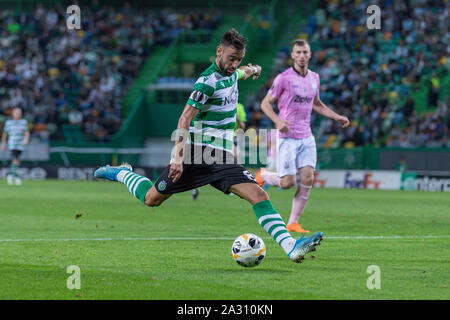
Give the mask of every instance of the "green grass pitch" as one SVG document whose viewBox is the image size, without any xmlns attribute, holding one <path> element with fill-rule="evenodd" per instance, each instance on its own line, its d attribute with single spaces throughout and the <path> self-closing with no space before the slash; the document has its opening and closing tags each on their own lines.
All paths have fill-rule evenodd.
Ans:
<svg viewBox="0 0 450 320">
<path fill-rule="evenodd" d="M 123 184 L 108 182 L 25 181 L 22 187 L 7 186 L 4 180 L 0 182 L 0 299 L 261 299 L 449 299 L 450 199 L 447 193 L 438 193 L 336 189 L 313 189 L 308 205 L 301 221 L 311 232 L 324 231 L 325 238 L 317 251 L 309 254 L 303 263 L 297 264 L 290 261 L 281 249 L 258 224 L 250 204 L 236 196 L 226 196 L 211 187 L 201 187 L 199 199 L 194 202 L 189 192 L 175 195 L 159 208 L 147 208 L 132 196 Z M 267 255 L 262 264 L 256 268 L 246 269 L 236 264 L 231 257 L 231 246 L 234 238 L 244 233 L 255 233 L 263 238 L 267 247 Z M 282 191 L 271 187 L 268 192 L 274 205 L 286 221 L 289 215 L 294 190 Z M 66 284 L 69 275 L 66 268 L 72 264 L 80 267 L 81 288 L 70 290 Z M 366 282 L 371 275 L 366 270 L 371 264 L 380 267 L 381 289 L 368 289 Z"/>
</svg>

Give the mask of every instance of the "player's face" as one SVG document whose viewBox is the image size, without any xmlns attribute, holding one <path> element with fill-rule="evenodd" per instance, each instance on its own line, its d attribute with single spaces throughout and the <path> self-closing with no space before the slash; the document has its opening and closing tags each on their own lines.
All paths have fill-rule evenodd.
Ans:
<svg viewBox="0 0 450 320">
<path fill-rule="evenodd" d="M 243 59 L 245 55 L 245 49 L 241 50 L 237 50 L 234 46 L 229 46 L 225 47 L 219 46 L 217 49 L 217 62 L 218 66 L 225 75 L 230 76 L 236 71 Z"/>
<path fill-rule="evenodd" d="M 291 57 L 296 65 L 300 67 L 307 67 L 310 59 L 311 57 L 311 51 L 309 45 L 305 45 L 301 46 L 295 45 L 292 50 L 291 55 Z"/>
<path fill-rule="evenodd" d="M 13 109 L 12 114 L 14 120 L 19 120 L 21 118 L 22 114 L 21 110 L 19 109 Z"/>
</svg>

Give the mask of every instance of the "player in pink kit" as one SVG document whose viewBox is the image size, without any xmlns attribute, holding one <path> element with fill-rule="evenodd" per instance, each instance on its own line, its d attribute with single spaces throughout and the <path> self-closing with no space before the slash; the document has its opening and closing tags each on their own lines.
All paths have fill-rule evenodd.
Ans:
<svg viewBox="0 0 450 320">
<path fill-rule="evenodd" d="M 296 174 L 300 175 L 300 183 L 293 199 L 291 212 L 287 227 L 288 231 L 294 231 L 303 233 L 310 232 L 303 229 L 298 221 L 306 206 L 313 183 L 317 156 L 315 140 L 311 130 L 310 117 L 313 110 L 326 117 L 340 122 L 343 128 L 347 127 L 350 123 L 347 117 L 339 115 L 327 107 L 319 98 L 320 79 L 318 74 L 308 69 L 311 52 L 309 44 L 304 40 L 297 39 L 293 42 L 291 56 L 294 65 L 280 74 L 276 77 L 271 88 L 261 103 L 261 110 L 272 120 L 279 131 L 277 157 L 277 172 L 259 171 L 255 178 L 261 185 L 265 182 L 271 185 L 279 186 L 284 189 L 288 189 L 296 185 Z M 279 116 L 274 111 L 272 106 L 274 102 L 278 102 Z"/>
</svg>

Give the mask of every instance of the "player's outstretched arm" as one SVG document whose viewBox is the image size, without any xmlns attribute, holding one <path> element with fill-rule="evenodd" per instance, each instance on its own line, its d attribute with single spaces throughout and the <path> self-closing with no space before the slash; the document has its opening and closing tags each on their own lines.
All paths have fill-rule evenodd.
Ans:
<svg viewBox="0 0 450 320">
<path fill-rule="evenodd" d="M 243 76 L 239 79 L 245 80 L 250 77 L 253 76 L 253 80 L 254 80 L 258 79 L 261 73 L 262 69 L 259 65 L 253 65 L 250 63 L 246 66 L 242 66 L 238 69 L 241 70 L 243 72 Z"/>
<path fill-rule="evenodd" d="M 343 128 L 345 128 L 349 126 L 350 122 L 348 118 L 344 116 L 342 116 L 338 114 L 326 106 L 320 99 L 317 95 L 314 99 L 313 108 L 313 110 L 326 117 L 334 120 L 340 122 Z"/>
<path fill-rule="evenodd" d="M 274 123 L 277 129 L 281 132 L 286 132 L 290 131 L 288 126 L 292 123 L 288 121 L 280 118 L 275 112 L 272 107 L 272 104 L 276 102 L 277 100 L 276 98 L 272 97 L 272 95 L 268 92 L 261 103 L 261 109 Z"/>
<path fill-rule="evenodd" d="M 24 135 L 23 143 L 24 145 L 28 145 L 29 142 L 30 132 L 27 130 Z"/>
<path fill-rule="evenodd" d="M 175 145 L 173 157 L 170 163 L 170 171 L 168 177 L 172 179 L 174 183 L 181 177 L 183 170 L 183 162 L 184 148 L 188 137 L 190 124 L 197 114 L 199 110 L 194 107 L 190 105 L 186 104 L 182 114 L 179 119 L 177 128 Z"/>
</svg>

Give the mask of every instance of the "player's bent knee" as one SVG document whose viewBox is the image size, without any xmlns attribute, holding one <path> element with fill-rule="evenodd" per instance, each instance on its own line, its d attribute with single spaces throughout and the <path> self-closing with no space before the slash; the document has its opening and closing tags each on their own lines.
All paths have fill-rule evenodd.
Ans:
<svg viewBox="0 0 450 320">
<path fill-rule="evenodd" d="M 300 183 L 303 184 L 301 185 L 312 186 L 314 179 L 314 171 L 313 167 L 309 166 L 305 167 L 300 170 Z"/>
<path fill-rule="evenodd" d="M 155 201 L 151 202 L 149 206 L 152 207 L 157 207 L 161 205 L 162 203 L 162 201 Z"/>
<path fill-rule="evenodd" d="M 314 175 L 312 174 L 301 175 L 300 183 L 307 186 L 311 186 L 313 183 L 314 179 Z"/>
<path fill-rule="evenodd" d="M 255 196 L 255 197 L 252 202 L 257 203 L 262 201 L 269 200 L 269 196 L 268 195 L 263 189 L 259 188 Z"/>
<path fill-rule="evenodd" d="M 152 207 L 156 207 L 160 206 L 163 202 L 171 196 L 170 194 L 162 194 L 158 192 L 155 188 L 155 186 L 152 186 L 147 192 L 145 196 L 144 202 L 146 206 Z"/>
<path fill-rule="evenodd" d="M 145 199 L 145 201 L 144 202 L 146 206 L 150 206 L 150 207 L 152 206 L 152 202 L 151 198 L 146 196 Z"/>
<path fill-rule="evenodd" d="M 304 185 L 311 186 L 313 183 L 314 178 L 311 175 L 311 177 L 309 176 L 307 177 L 306 177 L 302 180 L 301 181 L 302 184 Z"/>
<path fill-rule="evenodd" d="M 145 202 L 145 204 L 150 207 L 157 207 L 161 205 L 163 201 L 151 199 L 147 199 L 146 197 Z"/>
<path fill-rule="evenodd" d="M 161 205 L 163 201 L 164 200 L 157 199 L 154 197 L 152 197 L 148 192 L 145 197 L 145 202 L 144 200 L 145 205 L 149 206 L 150 207 L 157 207 Z"/>
</svg>

